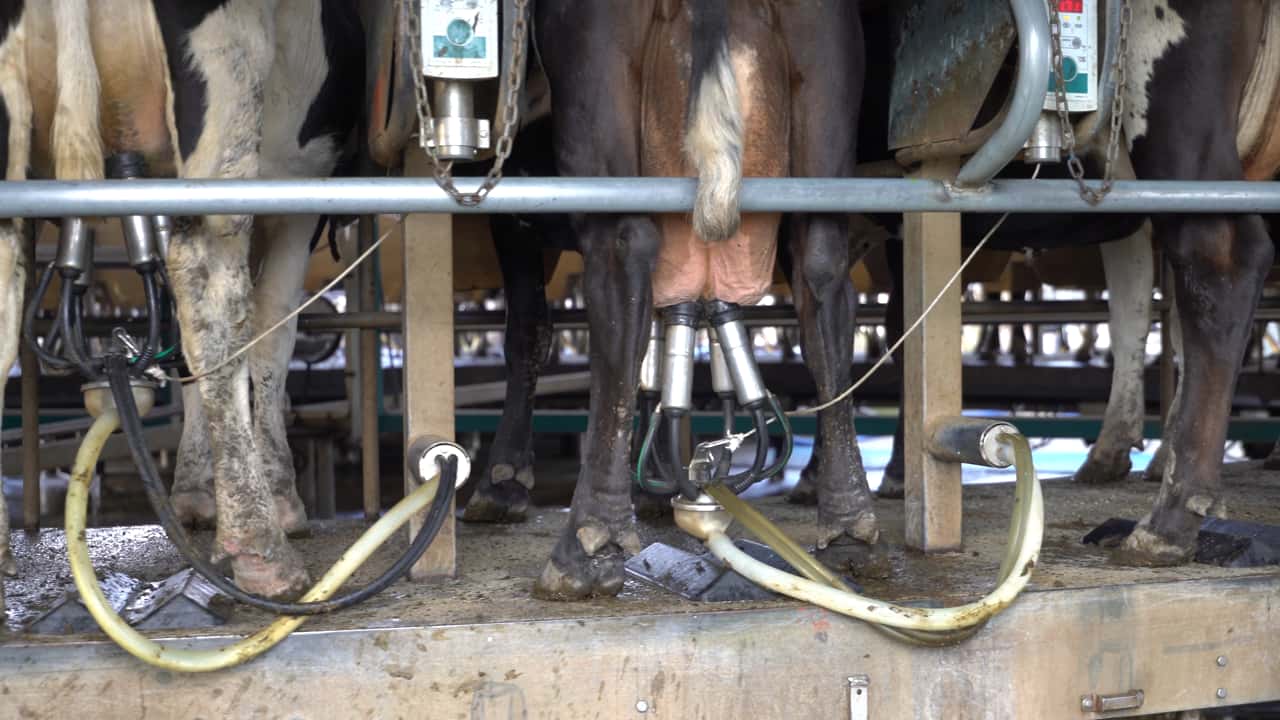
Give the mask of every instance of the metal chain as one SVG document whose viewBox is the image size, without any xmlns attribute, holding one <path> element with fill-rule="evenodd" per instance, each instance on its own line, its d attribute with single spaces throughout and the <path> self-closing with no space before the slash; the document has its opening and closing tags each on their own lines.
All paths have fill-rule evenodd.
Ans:
<svg viewBox="0 0 1280 720">
<path fill-rule="evenodd" d="M 1062 128 L 1063 148 L 1067 156 L 1067 163 L 1070 174 L 1077 184 L 1082 197 L 1093 206 L 1100 203 L 1112 189 L 1114 182 L 1114 164 L 1122 131 L 1125 92 L 1127 88 L 1127 65 L 1129 33 L 1132 19 L 1132 12 L 1129 0 L 1110 0 L 1114 2 L 1122 2 L 1119 38 L 1114 40 L 1119 43 L 1116 66 L 1110 69 L 1115 74 L 1116 86 L 1112 102 L 1108 144 L 1105 156 L 1104 174 L 1101 186 L 1094 188 L 1086 184 L 1083 164 L 1076 152 L 1076 140 L 1073 126 L 1069 114 L 1064 74 L 1060 15 L 1056 1 L 1051 1 L 1051 16 L 1050 20 L 1052 60 L 1055 77 L 1055 100 Z"/>
<path fill-rule="evenodd" d="M 512 26 L 513 37 L 510 63 L 506 69 L 507 89 L 501 116 L 504 127 L 495 148 L 494 162 L 478 190 L 472 193 L 459 192 L 453 180 L 452 162 L 440 160 L 437 149 L 427 140 L 434 126 L 421 50 L 421 37 L 420 0 L 398 0 L 403 17 L 414 81 L 420 144 L 431 159 L 434 177 L 440 187 L 458 204 L 469 207 L 479 205 L 503 178 L 503 167 L 512 150 L 520 113 L 520 92 L 524 82 L 529 0 L 514 0 L 515 16 Z"/>
</svg>

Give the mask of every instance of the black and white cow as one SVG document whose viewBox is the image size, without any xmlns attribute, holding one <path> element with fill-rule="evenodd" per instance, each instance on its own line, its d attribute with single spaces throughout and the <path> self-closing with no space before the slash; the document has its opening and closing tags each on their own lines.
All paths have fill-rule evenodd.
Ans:
<svg viewBox="0 0 1280 720">
<path fill-rule="evenodd" d="M 1143 348 L 1147 334 L 1153 271 L 1149 243 L 1153 238 L 1170 260 L 1174 269 L 1175 344 L 1183 365 L 1175 402 L 1158 454 L 1149 470 L 1163 481 L 1154 509 L 1125 544 L 1124 555 L 1141 563 L 1177 563 L 1189 560 L 1202 517 L 1225 513 L 1220 500 L 1220 474 L 1226 429 L 1238 371 L 1262 285 L 1275 253 L 1262 219 L 1255 215 L 1160 215 L 1150 217 L 1013 215 L 993 240 L 992 247 L 1054 247 L 1101 242 L 1110 293 L 1117 368 L 1106 420 L 1110 428 L 1077 478 L 1085 480 L 1115 480 L 1128 470 L 1128 446 L 1141 438 Z M 1260 92 L 1264 98 L 1273 98 L 1280 55 L 1262 52 L 1261 34 L 1280 9 L 1261 0 L 1204 3 L 1193 0 L 1129 0 L 1133 12 L 1123 124 L 1135 177 L 1154 180 L 1234 180 L 1272 177 L 1280 164 L 1280 154 L 1272 147 L 1280 129 L 1263 106 L 1264 125 L 1244 97 Z M 965 235 L 975 238 L 987 231 L 994 217 L 965 216 Z M 1097 150 L 1085 162 L 1091 175 L 1102 173 Z"/>
<path fill-rule="evenodd" d="M 0 152 L 6 178 L 101 179 L 105 156 L 127 151 L 143 153 L 152 176 L 195 178 L 309 177 L 330 175 L 355 120 L 363 85 L 363 37 L 351 0 L 0 0 L 0 125 L 8 137 Z M 277 597 L 295 594 L 309 584 L 306 571 L 284 535 L 304 522 L 282 424 L 285 370 L 295 332 L 292 324 L 256 348 L 248 359 L 222 369 L 185 394 L 187 413 L 173 502 L 188 519 L 210 520 L 217 506 L 216 557 L 228 559 L 238 583 L 248 591 Z M 254 284 L 250 264 L 251 216 L 178 217 L 167 263 L 178 307 L 186 357 L 193 373 L 213 367 L 294 306 L 316 217 L 263 218 L 262 281 Z M 15 359 L 23 282 L 19 221 L 0 222 L 0 366 L 7 372 Z M 5 532 L 0 534 L 0 568 L 12 569 Z"/>
</svg>

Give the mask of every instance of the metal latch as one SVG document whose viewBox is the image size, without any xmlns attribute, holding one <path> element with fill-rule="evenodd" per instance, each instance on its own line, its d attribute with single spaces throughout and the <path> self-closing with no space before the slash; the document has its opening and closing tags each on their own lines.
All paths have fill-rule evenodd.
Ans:
<svg viewBox="0 0 1280 720">
<path fill-rule="evenodd" d="M 1132 710 L 1140 708 L 1143 704 L 1145 699 L 1144 692 L 1140 689 L 1120 693 L 1106 694 L 1090 694 L 1082 695 L 1080 703 L 1081 711 L 1085 713 L 1106 713 L 1124 710 Z"/>
<path fill-rule="evenodd" d="M 869 716 L 868 705 L 870 678 L 866 673 L 847 677 L 850 705 L 850 720 L 867 720 Z"/>
</svg>

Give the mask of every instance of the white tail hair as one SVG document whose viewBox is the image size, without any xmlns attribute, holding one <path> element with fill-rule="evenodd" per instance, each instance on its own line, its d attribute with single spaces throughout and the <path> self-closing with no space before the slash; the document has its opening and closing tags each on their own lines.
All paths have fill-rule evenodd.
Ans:
<svg viewBox="0 0 1280 720">
<path fill-rule="evenodd" d="M 739 89 L 726 43 L 722 43 L 712 63 L 700 78 L 692 78 L 697 86 L 685 141 L 685 151 L 698 173 L 698 187 L 693 216 L 694 232 L 705 241 L 718 242 L 732 237 L 739 228 L 744 135 Z"/>
</svg>

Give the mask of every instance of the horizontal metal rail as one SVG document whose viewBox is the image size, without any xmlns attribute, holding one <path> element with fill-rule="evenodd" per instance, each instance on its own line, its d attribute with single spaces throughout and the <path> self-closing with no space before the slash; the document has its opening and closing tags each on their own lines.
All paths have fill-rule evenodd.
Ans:
<svg viewBox="0 0 1280 720">
<path fill-rule="evenodd" d="M 343 178 L 296 180 L 150 180 L 77 182 L 55 181 L 0 182 L 0 217 L 240 214 L 511 213 L 690 213 L 694 202 L 695 180 L 679 178 L 507 178 L 477 207 L 459 206 L 429 178 Z M 1093 206 L 1081 198 L 1071 180 L 1000 180 L 978 190 L 961 190 L 941 181 L 900 179 L 750 178 L 743 182 L 741 210 L 751 212 L 897 213 L 901 212 L 1038 213 L 1280 213 L 1280 183 L 1235 181 L 1119 181 L 1105 201 Z M 479 186 L 474 180 L 459 179 L 459 188 L 466 193 Z"/>
<path fill-rule="evenodd" d="M 962 322 L 966 324 L 1001 324 L 1106 323 L 1110 317 L 1106 301 L 975 301 L 962 303 Z M 402 328 L 402 314 L 394 311 L 360 311 L 337 314 L 301 314 L 298 319 L 299 330 L 317 333 L 364 329 L 398 333 Z M 743 307 L 744 323 L 752 327 L 791 327 L 799 324 L 793 308 L 788 305 Z M 505 329 L 505 311 L 455 311 L 454 326 L 457 332 L 470 332 L 501 330 Z M 145 330 L 146 321 L 135 319 L 89 317 L 84 319 L 84 329 L 92 336 L 107 336 L 116 326 L 139 331 Z M 556 330 L 589 330 L 586 310 L 551 310 L 550 319 Z M 881 304 L 865 304 L 857 308 L 855 324 L 861 326 L 884 325 L 887 306 Z M 1280 321 L 1280 300 L 1264 299 L 1255 311 L 1254 320 L 1258 322 Z M 1164 301 L 1152 301 L 1152 322 L 1168 307 Z M 42 334 L 50 331 L 51 321 L 43 318 L 36 321 L 36 331 Z"/>
<path fill-rule="evenodd" d="M 1045 438 L 1096 438 L 1101 431 L 1102 419 L 1096 416 L 1070 416 L 1048 417 L 1005 416 L 988 418 L 993 421 L 1003 420 L 1012 424 L 1028 437 Z M 533 417 L 533 433 L 584 433 L 587 429 L 588 415 L 586 411 L 537 410 Z M 1231 417 L 1226 439 L 1250 442 L 1274 442 L 1280 425 L 1280 418 Z M 458 410 L 455 414 L 455 431 L 460 432 L 495 432 L 501 414 L 501 410 Z M 867 436 L 888 436 L 894 434 L 898 421 L 897 415 L 858 415 L 857 420 L 857 434 Z M 692 412 L 692 431 L 701 434 L 716 434 L 723 431 L 723 420 L 719 412 Z M 815 418 L 807 416 L 792 419 L 793 431 L 801 435 L 813 435 L 818 427 Z M 385 433 L 400 432 L 402 417 L 396 414 L 385 414 L 380 417 L 380 429 Z M 1158 418 L 1149 417 L 1144 420 L 1143 433 L 1145 439 L 1161 438 L 1162 428 Z M 736 431 L 743 432 L 751 429 L 750 418 L 741 414 L 735 418 Z M 778 433 L 776 426 L 771 432 Z"/>
</svg>

